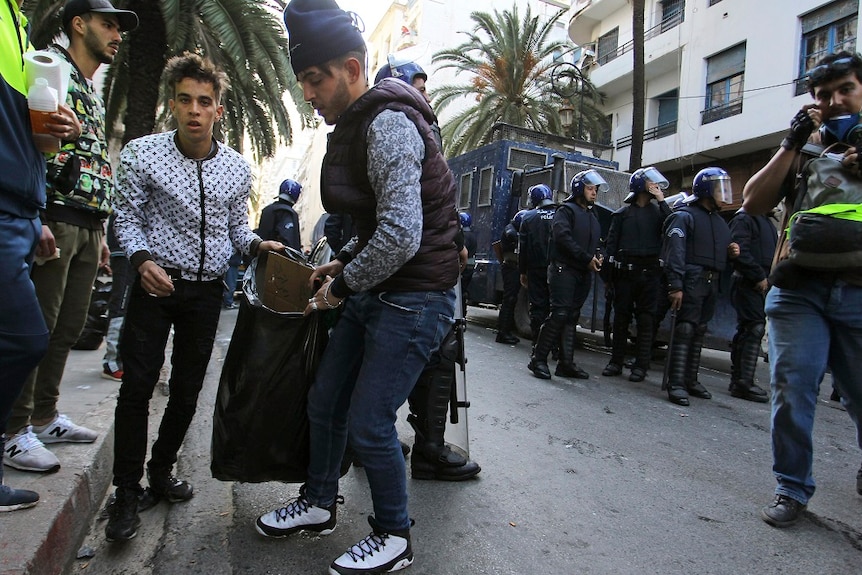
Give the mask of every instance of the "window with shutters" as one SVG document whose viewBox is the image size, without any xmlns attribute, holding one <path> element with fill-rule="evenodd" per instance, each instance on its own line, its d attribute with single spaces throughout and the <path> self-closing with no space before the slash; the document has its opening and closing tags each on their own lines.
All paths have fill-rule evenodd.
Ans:
<svg viewBox="0 0 862 575">
<path fill-rule="evenodd" d="M 491 195 L 493 180 L 493 167 L 487 167 L 480 170 L 479 193 L 477 206 L 486 206 L 491 204 Z"/>
<path fill-rule="evenodd" d="M 742 43 L 707 59 L 707 73 L 705 109 L 702 113 L 702 124 L 710 123 L 728 117 L 742 113 L 746 46 Z"/>
<path fill-rule="evenodd" d="M 458 205 L 459 209 L 467 209 L 470 207 L 470 203 L 472 187 L 472 172 L 461 175 L 460 181 Z"/>
<path fill-rule="evenodd" d="M 800 17 L 802 34 L 800 52 L 799 75 L 797 79 L 795 96 L 807 92 L 807 73 L 826 55 L 842 51 L 855 52 L 859 0 L 837 0 Z"/>
</svg>

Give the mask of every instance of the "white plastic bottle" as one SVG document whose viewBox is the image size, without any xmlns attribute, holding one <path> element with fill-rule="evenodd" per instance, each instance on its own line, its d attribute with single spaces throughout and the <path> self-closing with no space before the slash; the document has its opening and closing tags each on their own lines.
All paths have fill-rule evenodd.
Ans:
<svg viewBox="0 0 862 575">
<path fill-rule="evenodd" d="M 57 152 L 60 148 L 60 140 L 50 134 L 45 124 L 51 122 L 50 116 L 58 111 L 58 98 L 57 91 L 49 86 L 46 78 L 36 78 L 34 83 L 28 91 L 28 99 L 33 139 L 36 146 L 41 152 Z"/>
</svg>

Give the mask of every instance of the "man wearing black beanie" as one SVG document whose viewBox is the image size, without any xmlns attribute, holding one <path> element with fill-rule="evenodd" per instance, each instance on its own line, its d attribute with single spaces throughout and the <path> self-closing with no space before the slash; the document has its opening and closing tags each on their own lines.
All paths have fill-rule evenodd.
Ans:
<svg viewBox="0 0 862 575">
<path fill-rule="evenodd" d="M 353 18 L 332 0 L 292 0 L 285 10 L 292 66 L 308 100 L 327 123 L 334 126 L 323 163 L 321 194 L 325 211 L 351 215 L 357 235 L 345 245 L 333 261 L 317 268 L 311 280 L 323 283 L 309 303 L 305 313 L 345 306 L 331 335 L 308 398 L 311 445 L 307 481 L 298 498 L 256 520 L 256 529 L 265 536 L 282 537 L 304 529 L 326 535 L 335 528 L 340 465 L 348 440 L 365 468 L 373 501 L 372 532 L 331 564 L 330 574 L 382 573 L 403 569 L 413 564 L 405 465 L 395 427 L 398 409 L 405 401 L 432 353 L 436 350 L 453 321 L 456 283 L 460 269 L 454 240 L 458 230 L 454 180 L 430 128 L 435 116 L 420 93 L 405 83 L 389 78 L 368 89 L 365 46 Z"/>
</svg>

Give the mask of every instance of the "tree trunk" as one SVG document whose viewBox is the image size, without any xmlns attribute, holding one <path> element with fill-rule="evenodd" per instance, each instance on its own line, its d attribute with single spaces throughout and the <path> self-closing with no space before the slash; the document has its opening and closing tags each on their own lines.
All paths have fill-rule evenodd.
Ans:
<svg viewBox="0 0 862 575">
<path fill-rule="evenodd" d="M 132 139 L 151 134 L 154 130 L 159 94 L 160 79 L 167 59 L 167 43 L 164 21 L 160 9 L 160 2 L 153 0 L 138 0 L 133 2 L 130 8 L 136 12 L 140 23 L 138 28 L 130 33 L 126 40 L 129 44 L 129 64 L 131 79 L 124 119 L 125 128 L 122 140 L 123 145 Z"/>
<path fill-rule="evenodd" d="M 633 100 L 632 125 L 632 140 L 629 171 L 634 171 L 642 166 L 642 161 L 645 121 L 645 75 L 644 52 L 644 23 L 645 0 L 632 0 L 633 12 L 633 86 L 632 90 Z"/>
</svg>

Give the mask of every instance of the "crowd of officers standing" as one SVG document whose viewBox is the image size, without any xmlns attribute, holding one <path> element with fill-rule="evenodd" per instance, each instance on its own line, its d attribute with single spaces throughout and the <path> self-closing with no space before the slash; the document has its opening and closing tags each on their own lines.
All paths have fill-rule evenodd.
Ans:
<svg viewBox="0 0 862 575">
<path fill-rule="evenodd" d="M 767 215 L 751 216 L 740 208 L 728 224 L 719 212 L 722 206 L 732 202 L 731 178 L 723 168 L 707 167 L 696 174 L 690 193 L 682 193 L 671 207 L 663 195 L 670 183 L 654 166 L 636 170 L 631 176 L 624 206 L 613 213 L 607 237 L 603 237 L 594 206 L 598 195 L 610 187 L 596 170 L 579 171 L 571 180 L 569 194 L 560 204 L 555 204 L 553 190 L 543 183 L 529 188 L 530 209 L 520 210 L 506 227 L 497 245 L 505 289 L 498 322 L 497 343 L 518 344 L 515 334 L 514 309 L 520 285 L 527 290 L 533 344 L 528 368 L 537 378 L 550 379 L 549 354 L 558 361 L 553 375 L 586 379 L 590 375 L 575 363 L 576 328 L 581 309 L 595 281 L 594 274 L 600 274 L 605 284 L 606 306 L 613 306 L 611 356 L 602 376 L 620 376 L 628 365 L 630 382 L 642 382 L 648 374 L 658 326 L 669 311 L 671 315 L 671 332 L 662 386 L 671 402 L 687 407 L 691 396 L 710 400 L 711 394 L 698 379 L 701 352 L 708 323 L 715 313 L 720 275 L 729 264 L 733 266 L 731 302 L 737 313 L 737 329 L 732 341 L 730 393 L 735 397 L 758 402 L 768 402 L 767 393 L 755 383 L 755 370 L 766 325 L 764 306 L 768 275 L 777 241 L 777 230 Z M 625 362 L 631 319 L 637 325 L 633 361 Z"/>
</svg>

